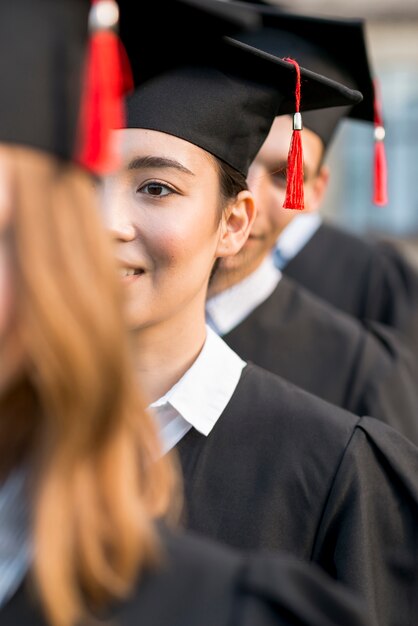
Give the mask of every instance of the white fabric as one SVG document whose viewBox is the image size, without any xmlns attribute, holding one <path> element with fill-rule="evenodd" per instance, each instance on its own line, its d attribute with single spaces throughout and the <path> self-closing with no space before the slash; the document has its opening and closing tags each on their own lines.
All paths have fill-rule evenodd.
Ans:
<svg viewBox="0 0 418 626">
<path fill-rule="evenodd" d="M 161 398 L 149 406 L 160 430 L 164 452 L 170 451 L 192 427 L 206 436 L 210 433 L 234 393 L 246 363 L 234 352 L 227 345 L 214 331 L 207 327 L 207 335 L 205 343 L 200 353 L 194 363 L 178 382 Z"/>
<path fill-rule="evenodd" d="M 238 325 L 245 319 L 263 302 L 271 295 L 276 288 L 282 276 L 280 271 L 275 265 L 272 256 L 268 255 L 261 265 L 252 274 L 230 288 L 207 300 L 206 307 L 206 322 L 219 335 L 225 335 Z"/>
<path fill-rule="evenodd" d="M 296 216 L 282 232 L 277 241 L 273 254 L 276 266 L 281 269 L 292 259 L 296 256 L 299 252 L 308 242 L 319 228 L 322 222 L 321 216 L 316 213 L 307 213 Z"/>
</svg>

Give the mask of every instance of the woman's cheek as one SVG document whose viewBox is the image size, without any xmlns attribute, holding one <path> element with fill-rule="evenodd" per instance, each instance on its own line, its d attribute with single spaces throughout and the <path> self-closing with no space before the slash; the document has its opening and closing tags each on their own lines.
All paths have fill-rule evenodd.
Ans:
<svg viewBox="0 0 418 626">
<path fill-rule="evenodd" d="M 191 254 L 190 245 L 193 240 L 193 236 L 185 231 L 181 224 L 175 224 L 170 227 L 170 224 L 160 225 L 160 226 L 154 230 L 153 235 L 148 241 L 148 253 L 152 258 L 153 262 L 157 265 L 168 267 L 174 267 L 179 264 L 183 263 L 184 259 L 190 259 Z"/>
</svg>

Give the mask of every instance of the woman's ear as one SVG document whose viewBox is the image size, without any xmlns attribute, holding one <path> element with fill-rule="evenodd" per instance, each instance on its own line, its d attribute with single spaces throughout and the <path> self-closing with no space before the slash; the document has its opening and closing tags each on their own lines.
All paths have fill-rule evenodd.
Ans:
<svg viewBox="0 0 418 626">
<path fill-rule="evenodd" d="M 226 257 L 235 255 L 239 252 L 247 240 L 256 216 L 255 202 L 252 193 L 246 189 L 237 194 L 236 198 L 230 203 L 224 212 L 222 222 L 221 234 L 218 243 L 216 253 L 216 257 Z"/>
</svg>

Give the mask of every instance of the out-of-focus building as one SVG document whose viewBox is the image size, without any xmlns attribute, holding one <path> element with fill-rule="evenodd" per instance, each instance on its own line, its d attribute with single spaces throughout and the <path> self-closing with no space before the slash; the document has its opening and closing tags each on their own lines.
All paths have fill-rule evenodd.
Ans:
<svg viewBox="0 0 418 626">
<path fill-rule="evenodd" d="M 293 10 L 305 11 L 344 17 L 357 17 L 362 16 L 366 18 L 388 19 L 397 18 L 405 19 L 413 17 L 418 18 L 418 8 L 416 0 L 318 0 L 288 0 L 283 2 L 280 0 L 264 0 L 270 4 L 279 4 Z"/>
</svg>

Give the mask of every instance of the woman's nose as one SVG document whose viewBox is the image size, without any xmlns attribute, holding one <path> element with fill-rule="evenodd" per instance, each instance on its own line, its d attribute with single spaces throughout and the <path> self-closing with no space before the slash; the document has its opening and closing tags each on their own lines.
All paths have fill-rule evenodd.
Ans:
<svg viewBox="0 0 418 626">
<path fill-rule="evenodd" d="M 117 220 L 112 221 L 107 227 L 112 239 L 120 241 L 132 241 L 135 237 L 136 232 L 134 226 L 129 221 Z"/>
</svg>

